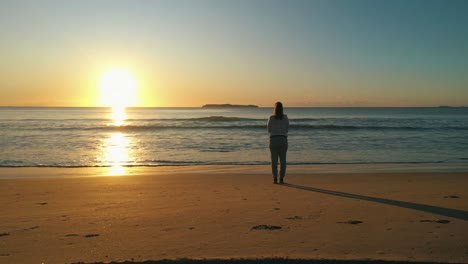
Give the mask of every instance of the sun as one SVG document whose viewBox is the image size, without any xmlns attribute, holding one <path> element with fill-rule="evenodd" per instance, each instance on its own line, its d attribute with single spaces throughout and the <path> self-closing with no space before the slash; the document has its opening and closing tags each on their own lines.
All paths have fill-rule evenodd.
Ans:
<svg viewBox="0 0 468 264">
<path fill-rule="evenodd" d="M 103 105 L 111 107 L 115 109 L 122 109 L 128 106 L 135 106 L 137 103 L 137 82 L 133 75 L 126 69 L 120 68 L 115 68 L 107 70 L 103 73 L 101 77 L 99 82 L 99 86 L 101 93 L 101 101 Z"/>
</svg>

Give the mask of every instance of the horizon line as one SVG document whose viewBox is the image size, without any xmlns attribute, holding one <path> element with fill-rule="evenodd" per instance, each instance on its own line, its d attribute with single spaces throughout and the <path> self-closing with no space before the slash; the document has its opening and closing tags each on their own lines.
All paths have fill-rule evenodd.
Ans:
<svg viewBox="0 0 468 264">
<path fill-rule="evenodd" d="M 284 108 L 463 108 L 468 107 L 463 105 L 461 106 L 441 105 L 436 106 L 289 106 Z M 27 106 L 29 105 L 22 106 L 20 105 L 16 106 L 0 105 L 0 108 L 112 108 L 112 106 Z M 127 106 L 124 108 L 205 108 L 202 106 Z M 274 106 L 258 106 L 258 108 L 274 108 Z M 217 107 L 220 108 L 235 108 L 237 107 L 232 107 L 226 106 L 228 107 Z"/>
</svg>

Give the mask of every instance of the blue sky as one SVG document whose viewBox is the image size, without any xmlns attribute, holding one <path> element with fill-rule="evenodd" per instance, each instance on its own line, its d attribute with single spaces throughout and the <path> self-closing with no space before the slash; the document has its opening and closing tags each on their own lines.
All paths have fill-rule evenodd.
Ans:
<svg viewBox="0 0 468 264">
<path fill-rule="evenodd" d="M 96 81 L 106 68 L 117 66 L 128 68 L 140 82 L 141 106 L 196 106 L 208 103 L 239 103 L 269 105 L 278 100 L 292 106 L 413 106 L 468 105 L 468 1 L 383 1 L 332 0 L 324 1 L 148 1 L 4 1 L 0 2 L 0 54 L 3 59 L 0 63 L 0 105 L 97 105 Z"/>
</svg>

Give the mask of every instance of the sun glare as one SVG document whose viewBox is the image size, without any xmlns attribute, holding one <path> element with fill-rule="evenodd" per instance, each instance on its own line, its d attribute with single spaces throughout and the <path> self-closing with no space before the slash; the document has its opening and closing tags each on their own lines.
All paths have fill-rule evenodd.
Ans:
<svg viewBox="0 0 468 264">
<path fill-rule="evenodd" d="M 119 68 L 115 68 L 105 71 L 100 79 L 99 85 L 101 92 L 101 101 L 103 105 L 111 107 L 114 109 L 114 112 L 122 112 L 123 109 L 128 106 L 132 106 L 136 105 L 137 101 L 137 83 L 135 78 L 128 70 Z"/>
</svg>

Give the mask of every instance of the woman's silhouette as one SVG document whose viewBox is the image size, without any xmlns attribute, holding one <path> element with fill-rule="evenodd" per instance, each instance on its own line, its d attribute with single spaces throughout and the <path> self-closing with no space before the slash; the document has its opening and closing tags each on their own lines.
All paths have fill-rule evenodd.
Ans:
<svg viewBox="0 0 468 264">
<path fill-rule="evenodd" d="M 287 116 L 283 112 L 283 104 L 280 102 L 275 102 L 274 115 L 270 116 L 267 127 L 270 135 L 270 141 L 269 146 L 271 154 L 272 176 L 273 174 L 274 184 L 278 183 L 277 179 L 278 177 L 278 156 L 280 160 L 280 184 L 284 183 L 283 179 L 284 179 L 286 171 L 286 155 L 288 147 L 288 143 L 287 139 L 289 126 L 289 120 Z"/>
</svg>

